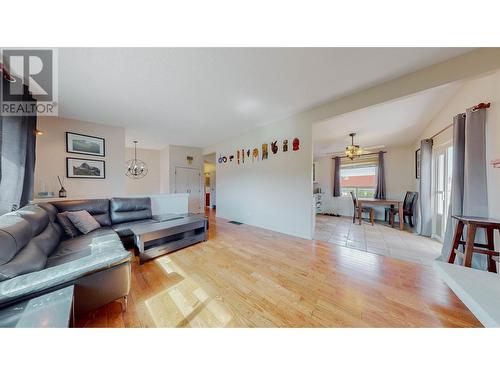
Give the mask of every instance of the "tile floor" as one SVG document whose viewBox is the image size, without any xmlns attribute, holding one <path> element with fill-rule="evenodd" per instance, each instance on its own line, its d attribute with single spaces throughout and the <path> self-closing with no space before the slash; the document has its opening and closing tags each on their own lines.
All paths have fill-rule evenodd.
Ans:
<svg viewBox="0 0 500 375">
<path fill-rule="evenodd" d="M 427 265 L 431 265 L 434 259 L 440 255 L 441 251 L 441 243 L 432 239 L 416 235 L 409 228 L 402 231 L 391 227 L 386 224 L 376 222 L 374 226 L 367 222 L 363 222 L 361 226 L 357 224 L 352 224 L 352 217 L 334 217 L 323 215 L 317 215 L 314 239 L 336 244 L 360 250 L 374 253 L 395 258 L 402 259 Z"/>
</svg>

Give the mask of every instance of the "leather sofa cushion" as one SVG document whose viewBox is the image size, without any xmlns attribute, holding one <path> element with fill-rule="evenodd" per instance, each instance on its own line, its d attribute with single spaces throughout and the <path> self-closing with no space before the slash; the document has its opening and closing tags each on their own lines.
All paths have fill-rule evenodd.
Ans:
<svg viewBox="0 0 500 375">
<path fill-rule="evenodd" d="M 80 211 L 67 212 L 67 217 L 81 233 L 86 234 L 101 227 L 100 225 L 87 211 L 84 210 Z"/>
<path fill-rule="evenodd" d="M 0 282 L 0 304 L 8 302 L 17 298 L 70 282 L 94 272 L 108 269 L 118 264 L 130 261 L 131 256 L 129 252 L 123 249 L 118 236 L 109 228 L 102 228 L 88 234 L 62 242 L 54 254 L 48 259 L 46 268 L 35 272 L 18 276 L 11 279 Z M 63 248 L 67 250 L 71 249 L 76 253 L 83 251 L 79 256 L 69 260 L 61 256 L 60 252 Z M 70 246 L 71 241 L 77 241 L 82 238 L 82 242 L 76 242 Z M 87 246 L 82 246 L 84 242 Z M 107 286 L 103 284 L 103 289 Z"/>
<path fill-rule="evenodd" d="M 142 197 L 140 198 L 112 198 L 110 201 L 110 208 L 112 224 L 117 224 L 127 222 L 149 219 L 152 217 L 151 200 L 149 197 Z"/>
<path fill-rule="evenodd" d="M 52 267 L 86 257 L 90 256 L 93 252 L 118 251 L 125 251 L 125 250 L 117 234 L 110 228 L 101 228 L 84 235 L 62 241 L 52 255 L 48 258 L 46 267 L 48 268 Z"/>
<path fill-rule="evenodd" d="M 0 266 L 8 262 L 15 257 L 18 252 L 32 239 L 32 230 L 29 222 L 19 216 L 12 214 L 9 214 L 0 216 Z"/>
<path fill-rule="evenodd" d="M 28 221 L 31 226 L 32 230 L 32 236 L 36 236 L 42 232 L 46 228 L 49 223 L 49 216 L 47 212 L 43 209 L 35 205 L 28 205 L 16 211 L 13 213 L 19 216 Z"/>
<path fill-rule="evenodd" d="M 58 246 L 60 241 L 60 233 L 54 228 L 53 223 L 49 223 L 46 228 L 38 235 L 34 237 L 8 262 L 0 266 L 0 281 L 12 278 L 21 275 L 41 270 L 45 267 L 48 256 L 54 252 Z"/>
<path fill-rule="evenodd" d="M 55 206 L 59 212 L 70 211 L 78 211 L 85 210 L 89 212 L 96 220 L 102 226 L 111 226 L 111 221 L 109 213 L 109 199 L 87 199 L 85 200 L 78 200 L 56 201 L 50 203 Z"/>
<path fill-rule="evenodd" d="M 55 223 L 49 223 L 45 230 L 31 240 L 30 243 L 32 242 L 36 244 L 39 249 L 47 256 L 51 255 L 60 243 L 61 234 L 55 226 Z"/>
<path fill-rule="evenodd" d="M 56 216 L 58 212 L 57 208 L 53 205 L 49 203 L 45 202 L 40 202 L 42 203 L 37 203 L 37 206 L 41 207 L 43 209 L 48 213 L 50 221 L 53 222 L 56 220 Z"/>
<path fill-rule="evenodd" d="M 30 241 L 11 261 L 0 266 L 0 281 L 1 281 L 13 278 L 17 276 L 33 272 L 38 271 L 44 268 L 47 260 L 47 257 L 35 241 Z"/>
</svg>

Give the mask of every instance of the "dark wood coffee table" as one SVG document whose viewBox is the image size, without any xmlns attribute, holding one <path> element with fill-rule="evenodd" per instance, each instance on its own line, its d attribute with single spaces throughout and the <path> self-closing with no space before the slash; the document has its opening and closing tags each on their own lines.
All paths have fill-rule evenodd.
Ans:
<svg viewBox="0 0 500 375">
<path fill-rule="evenodd" d="M 134 235 L 134 242 L 139 251 L 139 256 L 141 264 L 148 260 L 203 241 L 207 240 L 208 219 L 202 215 L 193 215 L 171 220 L 145 224 L 140 224 L 134 225 L 130 228 Z"/>
</svg>

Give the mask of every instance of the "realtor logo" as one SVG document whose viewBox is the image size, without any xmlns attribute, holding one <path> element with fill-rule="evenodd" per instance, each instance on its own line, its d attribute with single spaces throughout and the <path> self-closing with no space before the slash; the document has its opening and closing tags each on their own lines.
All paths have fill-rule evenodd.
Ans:
<svg viewBox="0 0 500 375">
<path fill-rule="evenodd" d="M 17 116 L 36 115 L 57 116 L 57 88 L 56 51 L 52 49 L 1 49 L 0 53 L 3 64 L 3 78 L 1 81 L 1 92 L 2 96 L 1 111 L 3 115 Z"/>
</svg>

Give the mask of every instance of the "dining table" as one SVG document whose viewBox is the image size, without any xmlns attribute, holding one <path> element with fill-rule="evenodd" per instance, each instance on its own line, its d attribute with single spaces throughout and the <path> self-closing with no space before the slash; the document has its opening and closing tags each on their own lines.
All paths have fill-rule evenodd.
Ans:
<svg viewBox="0 0 500 375">
<path fill-rule="evenodd" d="M 357 206 L 359 221 L 360 226 L 362 222 L 362 210 L 363 206 L 392 206 L 397 207 L 398 212 L 399 216 L 399 229 L 402 230 L 404 229 L 403 210 L 403 201 L 399 200 L 389 199 L 364 198 L 357 198 Z"/>
</svg>

